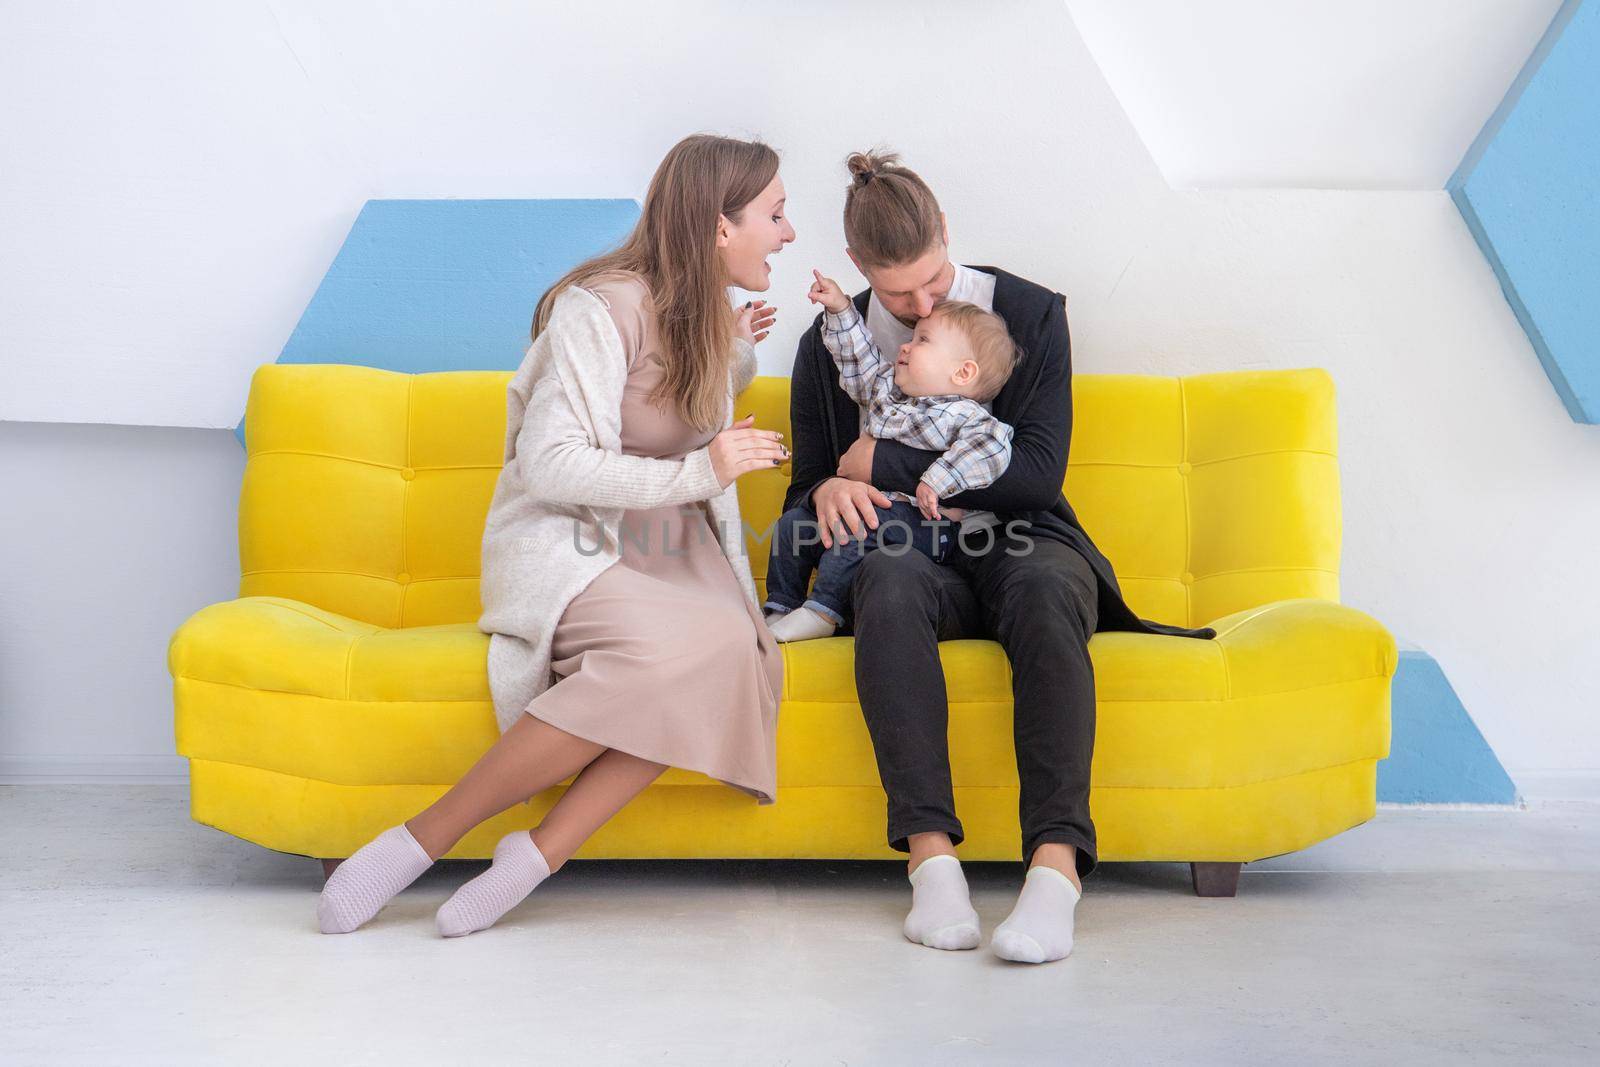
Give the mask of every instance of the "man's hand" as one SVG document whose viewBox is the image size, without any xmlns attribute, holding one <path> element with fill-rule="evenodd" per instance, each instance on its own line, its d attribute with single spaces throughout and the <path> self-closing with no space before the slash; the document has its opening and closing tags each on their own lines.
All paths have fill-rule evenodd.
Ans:
<svg viewBox="0 0 1600 1067">
<path fill-rule="evenodd" d="M 925 481 L 919 481 L 915 495 L 917 504 L 924 518 L 934 520 L 940 518 L 939 503 L 939 496 L 930 484 Z"/>
<path fill-rule="evenodd" d="M 828 311 L 835 314 L 842 312 L 850 305 L 849 297 L 836 282 L 831 279 L 823 277 L 818 270 L 813 269 L 815 282 L 808 292 L 808 298 L 811 302 L 820 304 Z"/>
<path fill-rule="evenodd" d="M 839 477 L 860 482 L 871 483 L 875 443 L 875 439 L 866 433 L 855 440 L 841 457 L 837 473 Z"/>
<path fill-rule="evenodd" d="M 849 541 L 846 530 L 858 537 L 864 537 L 867 528 L 877 529 L 878 519 L 874 506 L 886 508 L 892 504 L 886 495 L 868 483 L 841 478 L 830 478 L 822 483 L 813 491 L 811 500 L 818 517 L 820 539 L 825 548 L 833 547 L 835 533 L 841 544 Z"/>
</svg>

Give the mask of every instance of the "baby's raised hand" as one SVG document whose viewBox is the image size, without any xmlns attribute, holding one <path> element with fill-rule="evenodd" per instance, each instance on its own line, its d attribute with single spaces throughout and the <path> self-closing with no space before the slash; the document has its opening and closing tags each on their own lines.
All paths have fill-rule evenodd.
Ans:
<svg viewBox="0 0 1600 1067">
<path fill-rule="evenodd" d="M 813 270 L 815 282 L 808 292 L 808 298 L 811 302 L 820 304 L 828 311 L 836 314 L 842 312 L 849 304 L 849 299 L 840 286 L 831 279 L 823 277 L 818 270 Z"/>
</svg>

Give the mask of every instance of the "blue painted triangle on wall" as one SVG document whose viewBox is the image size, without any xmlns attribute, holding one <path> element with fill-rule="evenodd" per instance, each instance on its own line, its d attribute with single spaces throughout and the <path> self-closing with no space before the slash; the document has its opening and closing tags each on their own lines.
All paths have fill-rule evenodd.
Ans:
<svg viewBox="0 0 1600 1067">
<path fill-rule="evenodd" d="M 1518 799 L 1515 785 L 1465 709 L 1437 662 L 1421 650 L 1401 650 L 1392 690 L 1392 734 L 1390 756 L 1378 763 L 1378 801 L 1404 804 L 1439 803 L 1514 804 Z"/>
<path fill-rule="evenodd" d="M 1593 341 L 1600 328 L 1600 304 L 1593 299 L 1600 277 L 1600 125 L 1600 0 L 1565 0 L 1523 68 L 1445 186 L 1498 279 L 1507 300 L 1573 420 L 1600 423 L 1600 353 Z"/>
<path fill-rule="evenodd" d="M 342 363 L 376 367 L 409 373 L 477 369 L 513 370 L 525 355 L 534 308 L 543 292 L 573 265 L 621 243 L 638 219 L 640 205 L 629 199 L 368 200 L 277 360 L 281 363 Z M 234 433 L 244 443 L 243 418 Z"/>
</svg>

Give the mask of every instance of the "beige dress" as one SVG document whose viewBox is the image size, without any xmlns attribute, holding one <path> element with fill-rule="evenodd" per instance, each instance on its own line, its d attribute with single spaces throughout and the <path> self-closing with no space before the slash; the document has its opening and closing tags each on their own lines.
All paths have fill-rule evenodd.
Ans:
<svg viewBox="0 0 1600 1067">
<path fill-rule="evenodd" d="M 529 704 L 527 712 L 567 732 L 652 761 L 704 773 L 770 804 L 776 793 L 776 727 L 783 672 L 782 652 L 722 553 L 705 508 L 698 502 L 625 511 L 620 528 L 620 557 L 569 603 L 553 633 L 551 668 L 558 680 Z M 709 443 L 716 431 L 701 431 L 682 420 L 673 405 L 652 403 L 648 396 L 665 372 L 644 282 L 628 274 L 586 286 L 608 304 L 630 362 L 621 414 L 621 446 L 625 454 L 675 460 Z"/>
</svg>

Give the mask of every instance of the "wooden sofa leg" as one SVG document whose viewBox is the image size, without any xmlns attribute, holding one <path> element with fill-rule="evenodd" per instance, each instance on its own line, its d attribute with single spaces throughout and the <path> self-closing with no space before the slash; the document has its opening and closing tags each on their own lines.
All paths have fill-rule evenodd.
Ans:
<svg viewBox="0 0 1600 1067">
<path fill-rule="evenodd" d="M 1241 863 L 1235 862 L 1192 862 L 1190 866 L 1193 886 L 1195 894 L 1202 897 L 1232 897 L 1236 895 Z"/>
<path fill-rule="evenodd" d="M 343 861 L 342 859 L 321 859 L 321 863 L 325 880 L 333 874 L 335 870 Z"/>
</svg>

